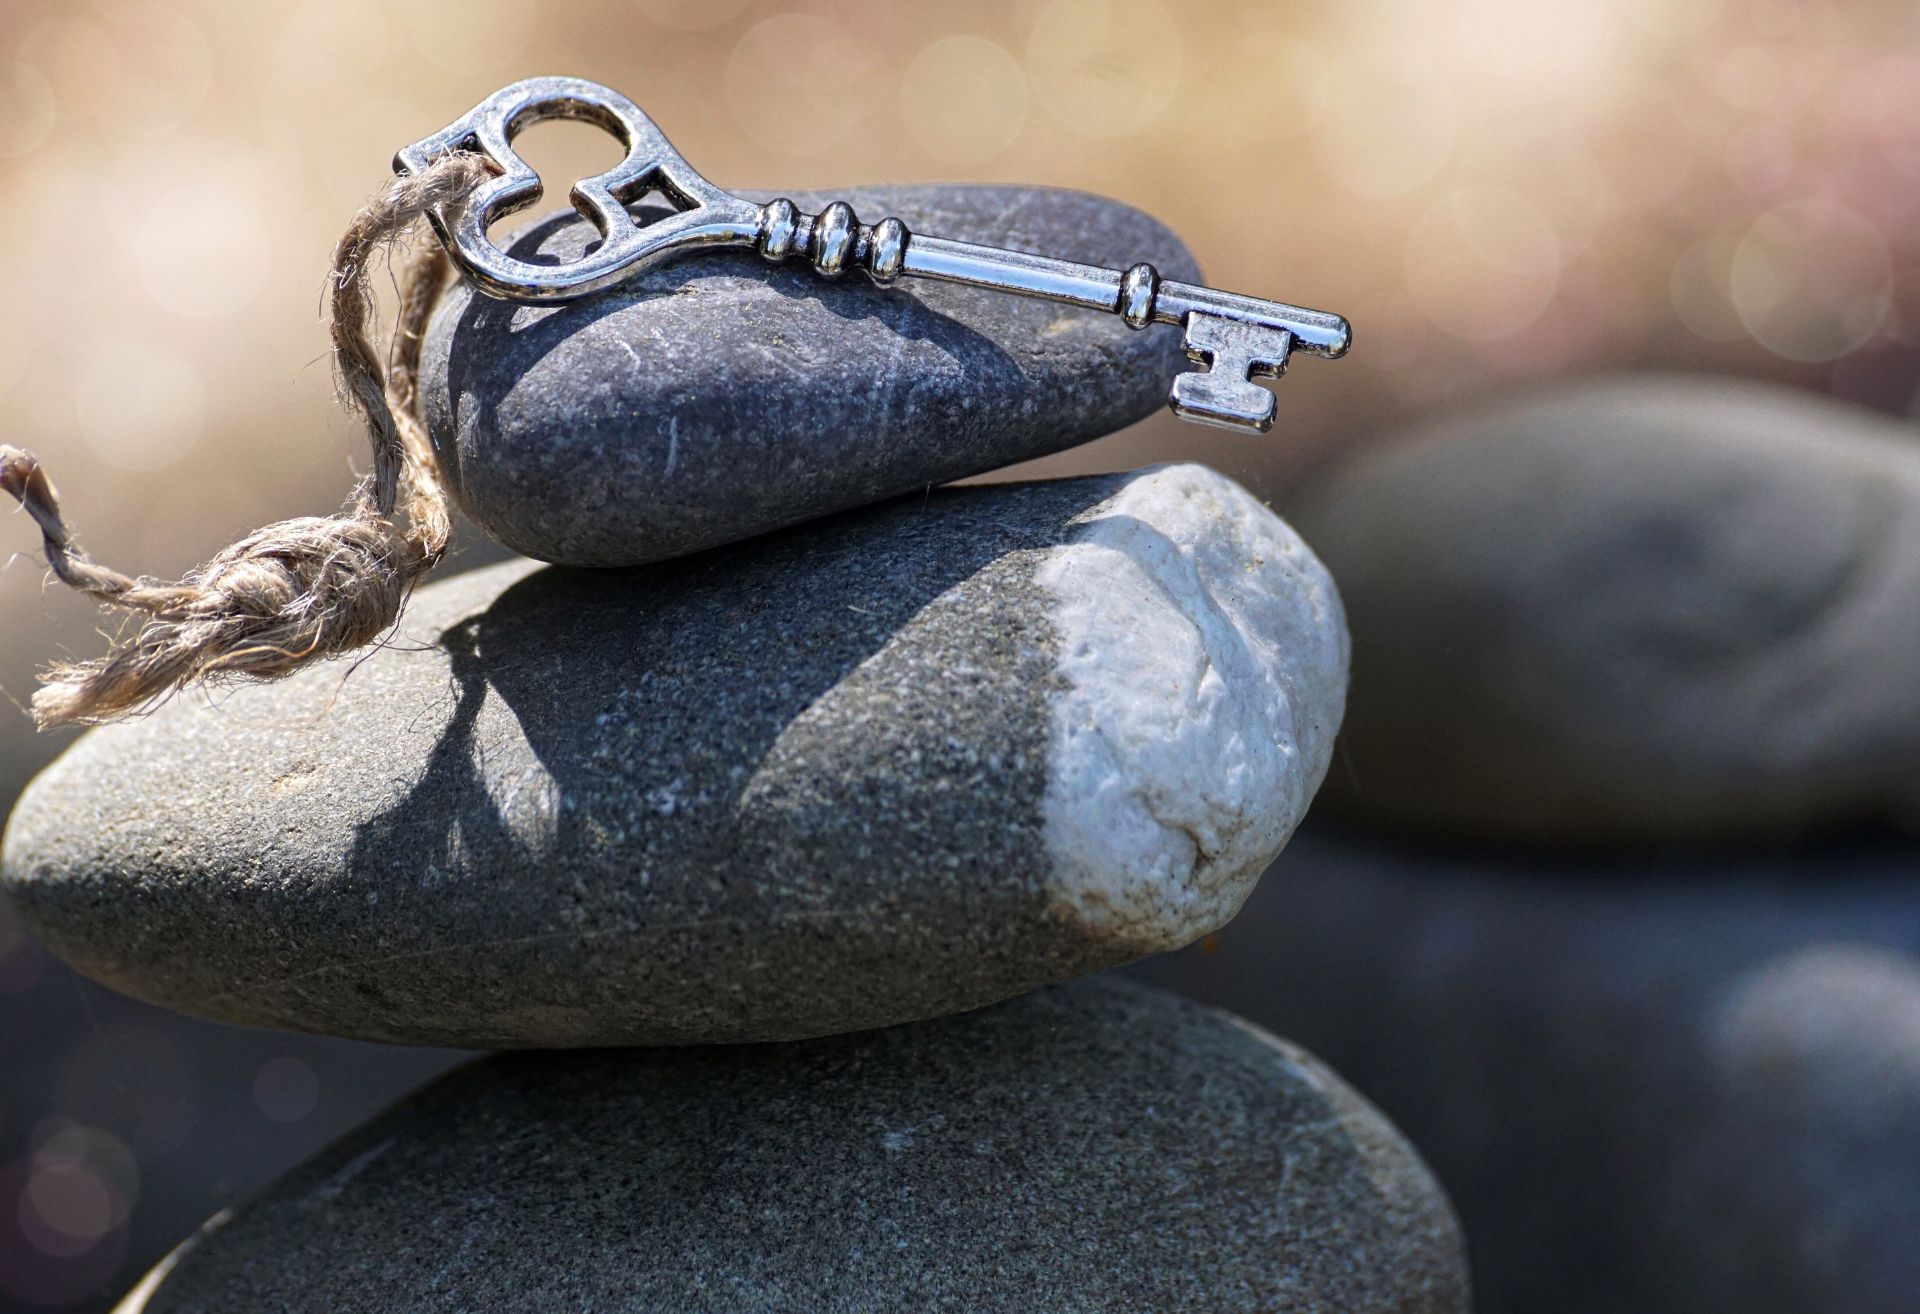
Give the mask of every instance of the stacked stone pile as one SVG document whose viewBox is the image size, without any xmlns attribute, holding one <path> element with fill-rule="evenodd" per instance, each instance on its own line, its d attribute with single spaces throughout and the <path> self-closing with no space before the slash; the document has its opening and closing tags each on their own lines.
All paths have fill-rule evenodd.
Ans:
<svg viewBox="0 0 1920 1314">
<path fill-rule="evenodd" d="M 1050 483 L 926 491 L 928 485 L 1092 437 L 1147 414 L 1179 361 L 1177 335 L 1134 334 L 1116 321 L 956 288 L 884 295 L 724 258 L 672 266 L 637 287 L 561 311 L 453 299 L 427 347 L 429 414 L 462 505 L 494 534 L 534 556 L 611 571 L 511 562 L 423 589 L 394 640 L 360 662 L 172 702 L 149 718 L 89 733 L 25 794 L 5 836 L 7 890 L 50 948 L 123 991 L 211 1018 L 367 1039 L 500 1049 L 416 1095 L 201 1232 L 127 1300 L 127 1310 L 330 1309 L 1463 1311 L 1467 1294 L 1460 1239 L 1444 1195 L 1397 1131 L 1314 1057 L 1231 1016 L 1091 972 L 1194 941 L 1229 920 L 1295 828 L 1327 769 L 1346 691 L 1347 635 L 1332 581 L 1294 532 L 1228 479 L 1193 465 Z M 1064 192 L 898 188 L 855 199 L 933 230 L 1110 263 L 1143 257 L 1191 273 L 1178 240 L 1132 210 Z M 531 245 L 582 240 L 566 222 L 533 230 Z"/>
<path fill-rule="evenodd" d="M 1485 1311 L 1902 1314 L 1920 1308 L 1920 845 L 1920 449 L 1906 424 L 1771 387 L 1703 379 L 1599 380 L 1477 410 L 1360 459 L 1302 506 L 1302 527 L 1340 580 L 1353 625 L 1355 698 L 1327 794 L 1345 823 L 1289 850 L 1283 899 L 1257 898 L 1214 956 L 1157 965 L 1148 976 L 1247 1011 L 1325 1054 L 1402 1123 L 1450 1187 L 1474 1243 L 1477 1297 Z"/>
</svg>

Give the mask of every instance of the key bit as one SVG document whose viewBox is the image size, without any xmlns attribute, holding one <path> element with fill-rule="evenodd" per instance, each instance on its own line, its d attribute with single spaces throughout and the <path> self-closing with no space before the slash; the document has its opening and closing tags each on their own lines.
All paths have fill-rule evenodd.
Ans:
<svg viewBox="0 0 1920 1314">
<path fill-rule="evenodd" d="M 804 258 L 825 278 L 858 270 L 883 288 L 906 276 L 953 282 L 1117 314 L 1133 327 L 1182 326 L 1189 356 L 1211 368 L 1177 375 L 1168 401 L 1176 415 L 1199 422 L 1264 432 L 1274 423 L 1274 396 L 1250 380 L 1280 377 L 1293 350 L 1336 359 L 1350 346 L 1351 328 L 1337 315 L 1161 279 L 1152 264 L 1138 263 L 1123 271 L 910 232 L 898 217 L 865 225 L 844 201 L 807 215 L 785 198 L 759 205 L 717 188 L 693 169 L 638 106 L 612 89 L 577 78 L 533 78 L 502 88 L 443 130 L 399 151 L 395 172 L 418 172 L 452 151 L 477 151 L 498 171 L 455 211 L 437 210 L 429 218 L 456 263 L 483 293 L 506 299 L 542 303 L 564 302 L 601 291 L 677 254 L 717 246 L 752 247 L 771 262 Z M 552 118 L 584 119 L 620 138 L 627 154 L 613 170 L 573 184 L 570 201 L 598 230 L 602 240 L 573 262 L 538 265 L 509 256 L 490 240 L 487 229 L 497 220 L 539 201 L 542 181 L 512 148 L 513 138 L 533 123 Z M 653 194 L 667 199 L 671 213 L 643 224 L 626 208 Z"/>
<path fill-rule="evenodd" d="M 1283 376 L 1293 341 L 1291 332 L 1219 318 L 1201 311 L 1189 314 L 1184 341 L 1190 358 L 1209 367 L 1176 376 L 1170 398 L 1171 409 L 1182 418 L 1229 428 L 1250 428 L 1266 433 L 1272 427 L 1276 408 L 1274 394 L 1250 381 L 1255 377 L 1276 378 Z"/>
</svg>

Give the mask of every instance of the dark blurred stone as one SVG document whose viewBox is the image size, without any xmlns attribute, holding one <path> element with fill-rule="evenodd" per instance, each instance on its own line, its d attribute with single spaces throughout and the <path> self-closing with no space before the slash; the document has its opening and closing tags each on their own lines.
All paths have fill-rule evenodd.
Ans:
<svg viewBox="0 0 1920 1314">
<path fill-rule="evenodd" d="M 7 828 L 3 878 L 30 925 L 69 962 L 129 994 L 224 1020 L 385 1040 L 488 1048 L 790 1039 L 956 1012 L 1192 940 L 1227 920 L 1295 827 L 1325 772 L 1344 697 L 1346 639 L 1331 581 L 1287 527 L 1230 480 L 1193 465 L 1120 476 L 940 491 L 682 561 L 625 572 L 497 567 L 423 589 L 396 640 L 362 659 L 311 669 L 283 683 L 180 696 L 151 717 L 91 732 L 27 791 Z"/>
<path fill-rule="evenodd" d="M 1901 951 L 1855 942 L 1821 942 L 1754 967 L 1720 994 L 1706 1031 L 1718 1115 L 1700 1142 L 1680 1154 L 1669 1221 L 1723 1216 L 1735 1226 L 1702 1233 L 1691 1255 L 1701 1289 L 1721 1293 L 1724 1309 L 1848 1310 L 1875 1314 L 1920 1309 L 1920 960 L 1911 934 Z"/>
<path fill-rule="evenodd" d="M 1191 950 L 1129 969 L 1301 1039 L 1374 1100 L 1405 1130 L 1454 1197 L 1472 1242 L 1478 1302 L 1485 1314 L 1908 1314 L 1920 1305 L 1920 1249 L 1912 1241 L 1920 1191 L 1920 852 L 1912 848 L 1696 865 L 1676 861 L 1562 864 L 1420 855 L 1306 835 L 1206 954 Z"/>
<path fill-rule="evenodd" d="M 1527 842 L 1703 840 L 1793 834 L 1920 811 L 1920 450 L 1910 425 L 1830 401 L 1736 380 L 1650 377 L 1583 383 L 1465 413 L 1361 459 L 1300 507 L 1296 522 L 1339 580 L 1354 630 L 1355 694 L 1328 800 L 1352 816 L 1383 826 Z"/>
<path fill-rule="evenodd" d="M 1178 331 L 1130 329 L 1115 315 L 912 278 L 882 290 L 860 275 L 829 282 L 801 262 L 774 268 L 752 251 L 723 251 L 669 262 L 608 294 L 557 309 L 510 304 L 457 287 L 436 316 L 425 347 L 422 395 L 430 428 L 460 505 L 488 532 L 526 556 L 573 565 L 623 565 L 659 560 L 1061 450 L 1132 424 L 1162 407 L 1172 376 L 1187 367 Z M 896 214 L 916 231 L 1118 267 L 1149 259 L 1169 278 L 1197 278 L 1197 266 L 1179 239 L 1156 220 L 1112 200 L 1054 188 L 921 185 L 790 194 L 808 210 L 841 196 L 869 221 Z M 572 258 L 596 235 L 589 222 L 571 214 L 534 225 L 514 245 L 515 255 Z"/>
<path fill-rule="evenodd" d="M 340 1142 L 188 1248 L 144 1303 L 146 1314 L 242 1309 L 726 1311 L 1160 1311 L 1451 1314 L 1468 1308 L 1460 1237 L 1441 1191 L 1394 1130 L 1315 1059 L 1230 1017 L 1136 985 L 1085 981 L 962 1018 L 796 1045 L 502 1056 L 467 1067 Z"/>
</svg>

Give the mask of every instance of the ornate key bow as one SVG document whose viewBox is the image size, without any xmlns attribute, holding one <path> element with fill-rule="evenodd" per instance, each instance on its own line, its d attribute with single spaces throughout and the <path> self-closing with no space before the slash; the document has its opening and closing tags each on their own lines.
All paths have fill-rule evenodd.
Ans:
<svg viewBox="0 0 1920 1314">
<path fill-rule="evenodd" d="M 582 79 L 549 77 L 524 80 L 496 92 L 447 128 L 398 152 L 395 172 L 416 173 L 454 150 L 481 153 L 499 172 L 453 217 L 434 212 L 430 220 L 452 257 L 482 291 L 504 299 L 546 303 L 567 301 L 605 289 L 655 264 L 692 250 L 717 246 L 751 246 L 772 262 L 803 257 L 826 278 L 857 269 L 883 288 L 903 277 L 929 278 L 1029 296 L 1119 315 L 1135 329 L 1161 324 L 1183 327 L 1187 355 L 1204 368 L 1177 375 L 1168 400 L 1175 414 L 1203 423 L 1266 432 L 1274 423 L 1274 397 L 1251 379 L 1281 377 L 1293 349 L 1335 359 L 1350 346 L 1351 327 L 1337 315 L 1163 279 L 1144 261 L 1123 271 L 910 232 L 897 217 L 864 225 L 844 201 L 807 215 L 785 198 L 757 204 L 715 187 L 690 166 L 639 106 L 613 90 Z M 590 121 L 622 140 L 627 154 L 613 170 L 575 183 L 569 199 L 602 235 L 599 245 L 570 263 L 535 264 L 512 257 L 490 241 L 491 223 L 539 201 L 542 180 L 513 150 L 513 139 L 530 124 L 554 117 Z M 626 208 L 652 194 L 665 198 L 673 213 L 643 224 Z"/>
</svg>

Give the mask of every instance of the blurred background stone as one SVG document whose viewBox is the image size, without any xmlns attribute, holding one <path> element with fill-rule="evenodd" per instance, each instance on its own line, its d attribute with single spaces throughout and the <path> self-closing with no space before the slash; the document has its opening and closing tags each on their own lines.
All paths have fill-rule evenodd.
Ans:
<svg viewBox="0 0 1920 1314">
<path fill-rule="evenodd" d="M 1920 1248 L 1913 1246 L 1915 1197 L 1920 1188 L 1920 956 L 1913 952 L 1913 937 L 1887 925 L 1881 933 L 1901 946 L 1838 940 L 1811 941 L 1805 949 L 1774 956 L 1717 992 L 1713 1011 L 1704 1021 L 1716 1108 L 1714 1126 L 1679 1155 L 1673 1199 L 1661 1225 L 1685 1229 L 1697 1218 L 1724 1217 L 1727 1226 L 1696 1230 L 1685 1257 L 1700 1289 L 1726 1309 L 1845 1310 L 1879 1314 L 1911 1309 L 1920 1287 Z M 1916 920 L 1909 912 L 1902 920 L 1910 933 Z"/>
<path fill-rule="evenodd" d="M 1477 1308 L 1489 1314 L 1552 1310 L 1573 1314 L 1895 1314 L 1912 1309 L 1920 1274 L 1911 1228 L 1920 1162 L 1920 849 L 1900 843 L 1715 860 L 1510 857 L 1410 850 L 1309 826 L 1230 926 L 1203 946 L 1141 964 L 1128 972 L 1246 1016 L 1307 1046 L 1377 1102 L 1433 1166 L 1459 1209 L 1472 1248 Z"/>
<path fill-rule="evenodd" d="M 1633 376 L 1561 386 L 1463 411 L 1368 453 L 1302 497 L 1296 520 L 1333 571 L 1351 615 L 1357 692 L 1326 803 L 1381 829 L 1521 843 L 1641 845 L 1813 834 L 1920 817 L 1920 442 L 1906 423 L 1781 388 L 1713 378 Z"/>
<path fill-rule="evenodd" d="M 1304 1314 L 1467 1314 L 1467 1276 L 1457 1227 L 1440 1190 L 1393 1128 L 1313 1057 L 1230 1016 L 1113 979 L 1071 983 L 963 1017 L 790 1045 L 499 1056 L 468 1067 L 338 1143 L 191 1245 L 141 1308 L 147 1313 L 305 1307 L 335 1310 L 614 1309 L 748 1311 L 1300 1311 Z"/>
<path fill-rule="evenodd" d="M 1910 1221 L 1920 1194 L 1920 845 L 1902 834 L 1920 767 L 1920 450 L 1907 427 L 1846 404 L 1735 380 L 1639 376 L 1548 388 L 1454 413 L 1321 477 L 1301 499 L 1298 519 L 1339 580 L 1354 634 L 1353 698 L 1320 820 L 1212 948 L 1141 966 L 1141 973 L 1302 1039 L 1395 1116 L 1453 1193 L 1472 1241 L 1482 1310 L 1893 1314 L 1920 1296 Z"/>
</svg>

